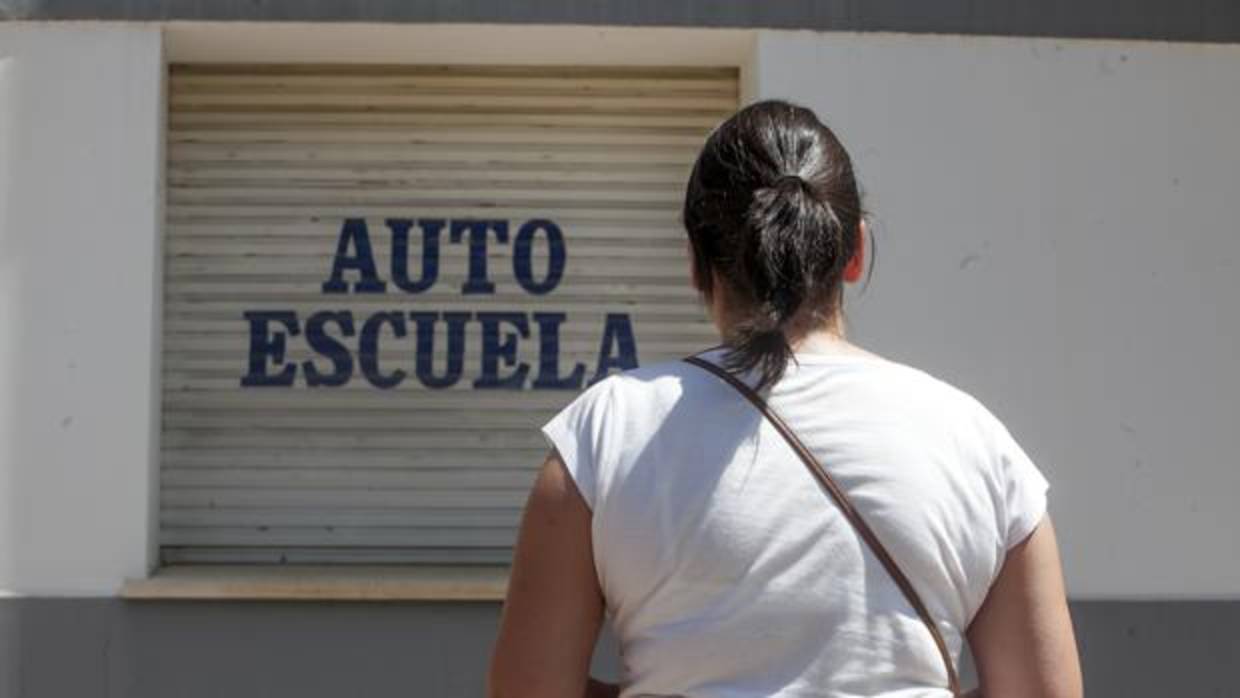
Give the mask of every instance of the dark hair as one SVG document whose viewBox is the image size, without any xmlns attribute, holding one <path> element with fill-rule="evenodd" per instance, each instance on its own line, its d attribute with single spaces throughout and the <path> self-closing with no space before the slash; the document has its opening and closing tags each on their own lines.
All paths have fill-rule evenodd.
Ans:
<svg viewBox="0 0 1240 698">
<path fill-rule="evenodd" d="M 856 251 L 856 232 L 863 216 L 860 195 L 848 153 L 832 132 L 810 109 L 781 100 L 766 100 L 743 108 L 713 130 L 699 155 L 688 181 L 682 216 L 691 245 L 698 289 L 708 301 L 715 275 L 737 305 L 740 318 L 724 341 L 729 349 L 722 363 L 733 372 L 760 368 L 759 390 L 780 379 L 793 352 L 784 329 L 801 308 L 811 307 L 833 314 L 841 309 L 843 270 Z"/>
</svg>

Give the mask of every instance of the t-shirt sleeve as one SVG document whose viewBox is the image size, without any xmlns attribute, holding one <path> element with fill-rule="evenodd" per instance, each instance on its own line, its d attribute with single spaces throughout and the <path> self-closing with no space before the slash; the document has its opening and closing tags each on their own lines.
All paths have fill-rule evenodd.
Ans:
<svg viewBox="0 0 1240 698">
<path fill-rule="evenodd" d="M 1003 546 L 1008 550 L 1026 539 L 1042 520 L 1047 510 L 1047 494 L 1049 483 L 1030 457 L 1005 426 L 991 414 L 991 439 L 997 473 L 1003 529 L 1001 533 Z"/>
<path fill-rule="evenodd" d="M 589 387 L 550 419 L 542 425 L 541 431 L 548 444 L 558 452 L 579 492 L 591 510 L 595 508 L 599 486 L 599 472 L 605 458 L 604 452 L 606 419 L 611 396 L 613 378 L 609 377 Z"/>
</svg>

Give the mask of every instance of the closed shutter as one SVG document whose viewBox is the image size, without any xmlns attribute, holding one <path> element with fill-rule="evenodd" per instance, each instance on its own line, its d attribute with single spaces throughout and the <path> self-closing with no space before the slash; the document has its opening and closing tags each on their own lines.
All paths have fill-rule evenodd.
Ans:
<svg viewBox="0 0 1240 698">
<path fill-rule="evenodd" d="M 709 130 L 737 107 L 737 80 L 732 69 L 382 66 L 175 66 L 170 73 L 164 301 L 160 540 L 164 562 L 274 563 L 507 562 L 526 493 L 547 449 L 537 427 L 603 370 L 673 358 L 717 341 L 691 286 L 678 208 L 691 162 Z"/>
</svg>

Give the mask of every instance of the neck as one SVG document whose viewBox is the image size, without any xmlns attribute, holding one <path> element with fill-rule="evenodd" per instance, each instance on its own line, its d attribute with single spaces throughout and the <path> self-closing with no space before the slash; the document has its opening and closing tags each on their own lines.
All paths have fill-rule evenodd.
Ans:
<svg viewBox="0 0 1240 698">
<path fill-rule="evenodd" d="M 817 313 L 806 313 L 797 317 L 785 327 L 785 334 L 794 352 L 800 353 L 817 354 L 855 353 L 863 350 L 847 341 L 845 326 L 838 312 L 826 318 Z M 731 333 L 725 328 L 732 323 L 727 323 L 722 333 L 725 338 Z"/>
<path fill-rule="evenodd" d="M 820 353 L 825 354 L 838 353 L 856 349 L 846 338 L 843 324 L 836 319 L 829 323 L 824 325 L 812 327 L 800 332 L 792 331 L 787 332 L 789 343 L 794 351 L 800 353 Z"/>
</svg>

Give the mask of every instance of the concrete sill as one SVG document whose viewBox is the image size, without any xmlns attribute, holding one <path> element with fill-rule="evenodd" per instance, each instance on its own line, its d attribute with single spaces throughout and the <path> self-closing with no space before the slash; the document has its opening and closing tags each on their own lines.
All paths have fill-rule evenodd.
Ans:
<svg viewBox="0 0 1240 698">
<path fill-rule="evenodd" d="M 501 601 L 505 596 L 509 571 L 507 566 L 392 565 L 388 566 L 349 566 L 179 565 L 158 568 L 149 578 L 126 580 L 120 592 L 122 598 L 140 600 L 315 600 L 367 601 Z"/>
</svg>

